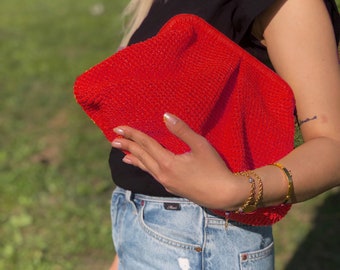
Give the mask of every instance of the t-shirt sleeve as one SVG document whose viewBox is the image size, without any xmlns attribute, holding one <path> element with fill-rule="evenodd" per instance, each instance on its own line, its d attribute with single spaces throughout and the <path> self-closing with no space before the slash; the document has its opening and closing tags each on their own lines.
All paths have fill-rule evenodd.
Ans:
<svg viewBox="0 0 340 270">
<path fill-rule="evenodd" d="M 339 10 L 336 3 L 335 4 L 335 0 L 324 0 L 325 3 L 327 8 L 330 15 L 331 20 L 333 25 L 336 41 L 339 46 L 340 32 L 340 21 Z"/>
<path fill-rule="evenodd" d="M 237 0 L 237 6 L 232 20 L 234 27 L 234 37 L 235 41 L 240 42 L 249 35 L 248 35 L 255 18 L 268 8 L 272 4 L 277 0 Z M 324 0 L 330 16 L 333 26 L 336 39 L 339 44 L 340 28 L 340 23 L 339 12 L 335 0 Z"/>
<path fill-rule="evenodd" d="M 234 15 L 232 18 L 232 22 L 234 26 L 234 38 L 237 43 L 239 43 L 247 36 L 256 17 L 268 8 L 272 4 L 277 0 L 236 0 L 237 6 L 235 10 Z"/>
</svg>

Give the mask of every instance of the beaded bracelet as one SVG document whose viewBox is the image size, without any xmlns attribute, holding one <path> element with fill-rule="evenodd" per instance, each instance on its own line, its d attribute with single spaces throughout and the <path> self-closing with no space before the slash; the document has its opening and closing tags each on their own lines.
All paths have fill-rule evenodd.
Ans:
<svg viewBox="0 0 340 270">
<path fill-rule="evenodd" d="M 291 172 L 285 167 L 282 164 L 278 163 L 274 163 L 270 165 L 272 165 L 278 167 L 284 174 L 288 182 L 288 190 L 283 203 L 285 204 L 290 203 L 296 202 L 295 192 L 294 191 L 293 178 Z"/>
</svg>

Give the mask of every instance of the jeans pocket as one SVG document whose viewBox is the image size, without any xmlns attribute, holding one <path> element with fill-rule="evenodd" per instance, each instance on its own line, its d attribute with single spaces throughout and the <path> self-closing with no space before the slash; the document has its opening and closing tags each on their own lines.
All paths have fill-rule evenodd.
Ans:
<svg viewBox="0 0 340 270">
<path fill-rule="evenodd" d="M 160 202 L 145 202 L 139 210 L 139 218 L 142 229 L 151 237 L 162 243 L 181 248 L 195 250 L 197 249 L 202 241 L 202 234 L 198 229 L 197 232 L 193 228 L 203 227 L 197 226 L 192 226 L 192 222 L 196 222 L 191 217 L 192 215 L 196 215 L 196 219 L 199 220 L 199 215 L 195 214 L 196 208 L 189 205 L 181 205 L 180 210 L 164 210 L 164 203 Z"/>
<path fill-rule="evenodd" d="M 273 270 L 274 260 L 274 244 L 272 241 L 269 245 L 264 248 L 249 252 L 243 252 L 239 254 L 240 264 L 240 269 L 245 270 L 251 269 L 254 270 Z"/>
</svg>

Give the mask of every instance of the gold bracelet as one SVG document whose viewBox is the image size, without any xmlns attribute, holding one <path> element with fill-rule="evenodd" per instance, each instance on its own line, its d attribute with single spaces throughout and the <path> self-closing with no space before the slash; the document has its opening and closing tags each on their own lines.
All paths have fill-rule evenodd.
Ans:
<svg viewBox="0 0 340 270">
<path fill-rule="evenodd" d="M 246 176 L 248 179 L 248 181 L 251 185 L 251 189 L 250 194 L 248 198 L 240 208 L 236 211 L 234 212 L 239 213 L 247 213 L 252 212 L 256 210 L 256 206 L 254 204 L 255 200 L 256 186 L 255 181 L 254 179 L 250 177 L 250 175 L 249 171 L 245 171 L 243 172 L 239 172 L 234 174 L 237 175 Z"/>
<path fill-rule="evenodd" d="M 283 203 L 285 204 L 290 203 L 296 202 L 295 192 L 294 191 L 293 178 L 291 172 L 285 167 L 282 164 L 278 163 L 274 163 L 270 165 L 272 165 L 278 167 L 284 174 L 288 182 L 288 190 Z"/>
<path fill-rule="evenodd" d="M 258 182 L 258 191 L 256 199 L 254 203 L 254 206 L 257 208 L 262 205 L 263 197 L 263 183 L 261 178 L 258 174 L 257 175 L 253 169 L 251 172 L 250 170 L 250 172 Z"/>
</svg>

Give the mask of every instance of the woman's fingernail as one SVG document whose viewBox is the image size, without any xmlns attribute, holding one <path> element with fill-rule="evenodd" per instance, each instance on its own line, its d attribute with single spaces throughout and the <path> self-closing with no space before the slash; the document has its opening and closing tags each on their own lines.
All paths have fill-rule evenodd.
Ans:
<svg viewBox="0 0 340 270">
<path fill-rule="evenodd" d="M 113 130 L 116 134 L 120 135 L 124 135 L 124 130 L 118 127 L 116 128 L 113 129 Z"/>
<path fill-rule="evenodd" d="M 130 160 L 127 156 L 123 156 L 125 157 L 122 159 L 123 162 L 128 164 L 132 164 L 131 158 Z"/>
<path fill-rule="evenodd" d="M 121 142 L 117 141 L 114 141 L 110 144 L 114 147 L 117 148 L 121 148 L 122 145 Z"/>
<path fill-rule="evenodd" d="M 175 125 L 177 122 L 178 121 L 177 118 L 172 115 L 168 113 L 165 113 L 163 116 L 165 122 L 167 122 L 173 125 Z"/>
</svg>

